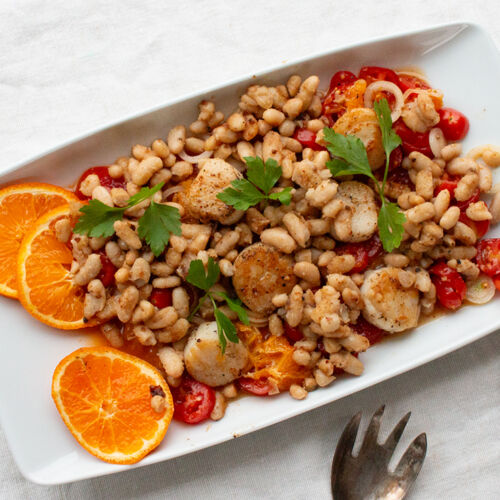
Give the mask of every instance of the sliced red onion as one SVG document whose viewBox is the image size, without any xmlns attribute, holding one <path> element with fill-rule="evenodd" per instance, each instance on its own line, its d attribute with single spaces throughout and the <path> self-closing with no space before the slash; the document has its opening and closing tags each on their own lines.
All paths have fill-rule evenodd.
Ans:
<svg viewBox="0 0 500 500">
<path fill-rule="evenodd" d="M 394 95 L 395 99 L 394 109 L 391 112 L 391 117 L 393 124 L 401 115 L 401 113 L 404 102 L 402 93 L 398 86 L 391 82 L 387 81 L 374 81 L 366 89 L 364 97 L 364 105 L 368 108 L 373 108 L 373 96 L 378 92 L 383 91 L 388 92 Z"/>
<path fill-rule="evenodd" d="M 202 153 L 198 155 L 194 156 L 189 155 L 183 150 L 179 155 L 180 158 L 185 161 L 192 164 L 195 164 L 204 159 L 210 158 L 212 156 L 213 152 L 214 151 L 205 151 Z"/>
<path fill-rule="evenodd" d="M 430 130 L 429 137 L 429 144 L 434 157 L 439 158 L 441 155 L 441 151 L 447 144 L 447 142 L 442 131 L 439 127 L 435 127 Z"/>
</svg>

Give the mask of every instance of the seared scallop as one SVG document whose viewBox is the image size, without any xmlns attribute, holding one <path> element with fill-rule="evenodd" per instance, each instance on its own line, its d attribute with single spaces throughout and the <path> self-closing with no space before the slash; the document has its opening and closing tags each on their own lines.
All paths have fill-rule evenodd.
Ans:
<svg viewBox="0 0 500 500">
<path fill-rule="evenodd" d="M 277 294 L 284 293 L 288 294 L 296 283 L 296 278 L 293 272 L 293 261 L 290 257 L 267 245 L 260 243 L 255 243 L 242 251 L 235 260 L 234 265 L 233 285 L 239 297 L 248 308 L 258 313 L 266 314 L 276 309 L 272 302 L 272 297 Z"/>
<path fill-rule="evenodd" d="M 240 172 L 228 163 L 221 159 L 215 158 L 205 160 L 200 164 L 200 168 L 197 175 L 181 198 L 183 204 L 190 215 L 203 222 L 214 220 L 224 224 L 232 223 L 243 213 L 234 210 L 232 206 L 226 204 L 217 198 L 218 194 L 225 189 L 230 186 L 231 182 L 242 177 Z"/>
<path fill-rule="evenodd" d="M 369 108 L 356 108 L 345 112 L 336 122 L 333 127 L 334 131 L 343 135 L 355 135 L 362 141 L 366 149 L 369 163 L 372 169 L 375 170 L 383 165 L 385 161 L 385 152 L 383 147 L 381 133 L 376 114 L 374 110 Z"/>
<path fill-rule="evenodd" d="M 378 327 L 390 333 L 400 332 L 417 326 L 420 313 L 419 292 L 414 288 L 404 288 L 400 283 L 398 277 L 399 269 L 394 267 L 386 267 L 367 272 L 361 290 L 364 301 L 364 308 L 362 312 L 366 320 Z"/>
<path fill-rule="evenodd" d="M 336 198 L 341 199 L 344 203 L 346 207 L 334 220 L 332 224 L 331 232 L 336 240 L 348 242 L 359 242 L 367 240 L 373 235 L 377 228 L 377 206 L 373 190 L 365 184 L 355 181 L 347 181 L 339 184 L 338 190 Z"/>
<path fill-rule="evenodd" d="M 186 368 L 189 374 L 196 380 L 213 387 L 224 385 L 231 382 L 240 376 L 247 364 L 248 360 L 248 351 L 246 347 L 242 342 L 236 343 L 228 341 L 223 355 L 219 342 L 216 322 L 207 322 L 200 325 L 191 335 L 186 344 L 184 351 L 184 359 Z"/>
</svg>

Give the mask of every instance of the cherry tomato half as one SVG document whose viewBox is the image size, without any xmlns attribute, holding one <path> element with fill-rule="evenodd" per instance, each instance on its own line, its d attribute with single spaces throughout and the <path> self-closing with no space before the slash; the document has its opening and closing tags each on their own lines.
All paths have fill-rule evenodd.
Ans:
<svg viewBox="0 0 500 500">
<path fill-rule="evenodd" d="M 469 218 L 463 210 L 459 215 L 459 220 L 468 226 L 473 229 L 478 239 L 483 237 L 488 231 L 490 227 L 490 220 L 476 221 Z"/>
<path fill-rule="evenodd" d="M 285 335 L 292 344 L 302 339 L 303 339 L 303 333 L 300 329 L 296 327 L 291 327 L 286 321 L 284 324 L 284 333 Z"/>
<path fill-rule="evenodd" d="M 399 78 L 397 74 L 392 70 L 388 68 L 375 66 L 365 66 L 360 69 L 358 78 L 366 80 L 368 85 L 374 81 L 383 80 L 391 82 L 399 86 Z"/>
<path fill-rule="evenodd" d="M 437 196 L 440 192 L 444 190 L 448 190 L 450 194 L 450 197 L 453 198 L 458 182 L 454 180 L 442 180 L 435 188 L 434 192 L 434 196 Z"/>
<path fill-rule="evenodd" d="M 492 277 L 500 274 L 500 238 L 490 238 L 479 241 L 477 245 L 477 254 L 476 258 L 478 266 L 482 272 Z"/>
<path fill-rule="evenodd" d="M 460 307 L 465 297 L 467 288 L 465 282 L 459 273 L 455 270 L 451 268 L 444 262 L 440 262 L 429 269 L 432 281 L 436 288 L 437 297 L 440 303 L 447 309 L 454 310 Z"/>
<path fill-rule="evenodd" d="M 414 132 L 408 128 L 401 118 L 394 123 L 393 128 L 400 137 L 402 141 L 403 152 L 407 155 L 414 151 L 419 152 L 429 157 L 433 157 L 429 142 L 429 132 L 421 133 Z"/>
<path fill-rule="evenodd" d="M 149 299 L 152 304 L 160 309 L 171 306 L 172 304 L 172 291 L 169 289 L 153 289 Z"/>
<path fill-rule="evenodd" d="M 265 378 L 256 380 L 251 378 L 242 377 L 238 379 L 238 384 L 241 389 L 247 392 L 257 396 L 267 396 L 272 389 L 272 385 Z"/>
<path fill-rule="evenodd" d="M 114 275 L 117 269 L 107 256 L 103 253 L 100 253 L 100 258 L 102 266 L 101 270 L 98 275 L 97 278 L 101 280 L 102 284 L 106 287 L 112 285 L 115 281 Z"/>
<path fill-rule="evenodd" d="M 411 75 L 402 74 L 398 74 L 399 82 L 399 87 L 403 93 L 409 89 L 430 89 L 431 87 L 423 80 L 415 76 Z"/>
<path fill-rule="evenodd" d="M 399 146 L 391 152 L 389 160 L 389 171 L 395 170 L 396 169 L 401 166 L 401 165 L 403 158 L 403 151 L 401 146 Z"/>
<path fill-rule="evenodd" d="M 382 340 L 388 333 L 365 320 L 361 315 L 355 324 L 350 324 L 351 327 L 356 333 L 365 337 L 369 340 L 371 346 L 378 342 Z"/>
<path fill-rule="evenodd" d="M 383 251 L 383 247 L 378 234 L 366 241 L 357 243 L 347 243 L 336 248 L 336 252 L 340 255 L 349 254 L 354 256 L 355 260 L 355 265 L 351 272 L 355 273 L 364 271 Z"/>
<path fill-rule="evenodd" d="M 329 94 L 333 90 L 349 85 L 354 82 L 357 78 L 352 72 L 343 70 L 335 73 L 332 77 L 330 83 L 329 90 Z"/>
<path fill-rule="evenodd" d="M 317 151 L 326 149 L 324 147 L 316 143 L 316 134 L 313 132 L 305 128 L 297 128 L 294 133 L 293 138 L 300 142 L 304 148 L 305 147 L 310 148 Z"/>
<path fill-rule="evenodd" d="M 465 115 L 459 111 L 451 108 L 442 108 L 438 110 L 440 121 L 438 125 L 441 129 L 446 139 L 450 141 L 458 141 L 464 139 L 468 132 L 469 128 L 469 121 Z"/>
<path fill-rule="evenodd" d="M 75 191 L 76 195 L 82 200 L 89 199 L 89 196 L 84 195 L 80 190 L 81 184 L 85 178 L 92 174 L 97 175 L 99 179 L 101 186 L 105 187 L 109 189 L 116 188 L 125 188 L 126 182 L 123 177 L 115 179 L 110 176 L 108 170 L 108 166 L 96 166 L 88 169 L 81 175 L 78 181 Z"/>
<path fill-rule="evenodd" d="M 500 291 L 500 274 L 499 274 L 495 276 L 494 275 L 493 280 L 494 284 L 496 288 L 496 289 Z"/>
<path fill-rule="evenodd" d="M 190 378 L 183 378 L 179 387 L 171 387 L 174 404 L 174 417 L 177 419 L 189 424 L 196 424 L 208 419 L 215 405 L 215 391 L 207 385 Z"/>
</svg>

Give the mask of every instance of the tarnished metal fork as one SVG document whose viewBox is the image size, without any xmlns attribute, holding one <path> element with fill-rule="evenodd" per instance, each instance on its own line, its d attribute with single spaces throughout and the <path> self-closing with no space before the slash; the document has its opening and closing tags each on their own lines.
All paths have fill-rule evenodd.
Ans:
<svg viewBox="0 0 500 500">
<path fill-rule="evenodd" d="M 383 444 L 378 444 L 378 438 L 381 418 L 385 408 L 384 404 L 374 414 L 369 424 L 358 455 L 353 457 L 353 448 L 358 431 L 361 418 L 361 412 L 357 413 L 346 426 L 337 445 L 332 464 L 331 483 L 332 493 L 334 500 L 373 500 L 377 499 L 396 500 L 403 499 L 416 478 L 422 466 L 426 453 L 427 445 L 426 434 L 422 433 L 410 444 L 393 472 L 389 471 L 388 466 L 394 451 L 399 441 L 411 414 L 407 413 L 398 423 Z"/>
</svg>

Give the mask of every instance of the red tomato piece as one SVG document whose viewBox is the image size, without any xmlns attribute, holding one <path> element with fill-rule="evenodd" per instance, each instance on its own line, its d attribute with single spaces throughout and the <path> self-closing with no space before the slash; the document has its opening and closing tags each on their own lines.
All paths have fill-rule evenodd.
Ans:
<svg viewBox="0 0 500 500">
<path fill-rule="evenodd" d="M 375 344 L 382 340 L 388 333 L 365 320 L 361 315 L 355 324 L 350 325 L 353 330 L 360 335 L 364 336 L 369 340 L 370 346 Z"/>
<path fill-rule="evenodd" d="M 493 280 L 494 284 L 496 288 L 496 289 L 500 291 L 500 274 L 499 274 L 495 276 L 494 275 Z"/>
<path fill-rule="evenodd" d="M 264 378 L 256 380 L 251 378 L 242 377 L 238 379 L 238 384 L 241 389 L 254 395 L 259 396 L 267 396 L 272 389 L 272 385 Z"/>
<path fill-rule="evenodd" d="M 402 141 L 403 152 L 408 155 L 413 151 L 419 152 L 429 157 L 433 157 L 429 142 L 429 132 L 421 133 L 414 132 L 408 128 L 401 118 L 394 123 L 393 128 L 400 137 Z"/>
<path fill-rule="evenodd" d="M 93 174 L 98 176 L 101 185 L 109 189 L 116 188 L 126 188 L 126 182 L 123 177 L 115 179 L 110 176 L 108 170 L 108 166 L 96 166 L 88 169 L 81 175 L 78 181 L 75 191 L 76 195 L 82 200 L 89 199 L 89 197 L 85 195 L 80 191 L 80 187 L 83 180 L 90 175 Z"/>
<path fill-rule="evenodd" d="M 403 151 L 401 146 L 398 146 L 397 148 L 392 151 L 390 156 L 389 163 L 389 171 L 395 170 L 396 169 L 400 167 L 403 159 Z"/>
<path fill-rule="evenodd" d="M 351 272 L 355 273 L 364 271 L 383 251 L 383 247 L 379 237 L 376 235 L 366 241 L 357 243 L 347 243 L 335 249 L 339 255 L 348 254 L 355 256 L 355 265 Z"/>
<path fill-rule="evenodd" d="M 169 289 L 153 289 L 149 299 L 152 304 L 160 309 L 171 306 L 172 304 L 172 291 Z"/>
<path fill-rule="evenodd" d="M 453 199 L 458 182 L 454 180 L 442 180 L 439 185 L 437 185 L 434 191 L 434 196 L 437 196 L 440 192 L 444 190 L 448 190 L 450 193 L 450 195 Z"/>
<path fill-rule="evenodd" d="M 400 83 L 398 75 L 392 70 L 388 68 L 375 66 L 365 66 L 360 69 L 358 78 L 366 80 L 368 85 L 374 81 L 383 80 L 391 82 L 399 86 Z"/>
<path fill-rule="evenodd" d="M 402 74 L 398 74 L 399 82 L 399 87 L 403 93 L 409 89 L 430 89 L 431 87 L 423 80 L 415 76 Z"/>
<path fill-rule="evenodd" d="M 474 230 L 478 239 L 483 237 L 488 231 L 490 226 L 490 220 L 476 221 L 472 220 L 467 216 L 465 212 L 461 212 L 459 219 L 462 222 L 467 225 Z"/>
<path fill-rule="evenodd" d="M 285 335 L 292 344 L 293 344 L 298 341 L 303 339 L 303 334 L 302 332 L 299 328 L 295 327 L 291 327 L 286 321 L 284 324 L 284 331 Z"/>
<path fill-rule="evenodd" d="M 476 203 L 480 198 L 480 192 L 479 188 L 477 188 L 474 193 L 472 197 L 467 200 L 463 201 L 457 201 L 456 204 L 460 210 L 464 212 L 468 207 L 471 203 Z"/>
<path fill-rule="evenodd" d="M 191 378 L 183 378 L 179 387 L 171 387 L 174 404 L 174 417 L 188 424 L 196 424 L 208 419 L 215 405 L 215 391 L 210 387 Z"/>
<path fill-rule="evenodd" d="M 330 83 L 329 90 L 329 94 L 333 90 L 352 84 L 357 78 L 352 72 L 343 70 L 335 73 L 332 77 Z"/>
<path fill-rule="evenodd" d="M 96 278 L 100 279 L 105 288 L 113 284 L 114 284 L 115 280 L 114 275 L 117 269 L 114 265 L 104 253 L 100 253 L 100 258 L 102 266 L 101 270 Z"/>
<path fill-rule="evenodd" d="M 310 148 L 317 151 L 326 149 L 324 147 L 316 143 L 316 134 L 313 132 L 305 128 L 297 128 L 294 133 L 293 138 L 300 142 L 304 148 L 305 147 Z"/>
<path fill-rule="evenodd" d="M 451 108 L 442 108 L 438 110 L 440 118 L 439 127 L 442 131 L 446 139 L 450 141 L 456 141 L 464 139 L 468 132 L 469 128 L 469 121 L 465 115 L 459 111 Z"/>
<path fill-rule="evenodd" d="M 490 238 L 481 240 L 477 245 L 477 254 L 476 258 L 478 266 L 482 272 L 492 277 L 496 276 L 500 274 L 500 238 Z"/>
<path fill-rule="evenodd" d="M 429 269 L 431 278 L 436 288 L 437 297 L 440 303 L 447 309 L 454 310 L 460 307 L 465 297 L 467 288 L 465 282 L 459 273 L 455 270 L 451 268 L 443 262 L 440 262 Z"/>
</svg>

